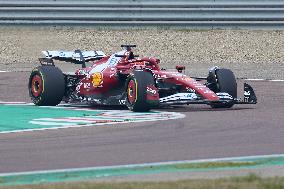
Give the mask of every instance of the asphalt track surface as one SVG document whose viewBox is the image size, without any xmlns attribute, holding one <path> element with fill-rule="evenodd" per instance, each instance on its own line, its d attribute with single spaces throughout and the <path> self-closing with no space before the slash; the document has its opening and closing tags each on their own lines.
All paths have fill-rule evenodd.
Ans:
<svg viewBox="0 0 284 189">
<path fill-rule="evenodd" d="M 284 154 L 284 148 L 284 82 L 250 81 L 249 83 L 253 86 L 258 97 L 258 105 L 236 105 L 231 109 L 213 110 L 205 105 L 197 105 L 183 106 L 162 110 L 178 112 L 185 114 L 186 118 L 174 120 L 128 124 L 104 125 L 100 126 L 62 129 L 16 133 L 0 134 L 0 173 L 71 168 L 117 165 L 184 160 L 202 159 L 253 155 Z M 30 102 L 27 89 L 28 72 L 18 72 L 16 73 L 0 73 L 0 101 L 19 101 Z M 7 115 L 12 119 L 14 115 Z"/>
</svg>

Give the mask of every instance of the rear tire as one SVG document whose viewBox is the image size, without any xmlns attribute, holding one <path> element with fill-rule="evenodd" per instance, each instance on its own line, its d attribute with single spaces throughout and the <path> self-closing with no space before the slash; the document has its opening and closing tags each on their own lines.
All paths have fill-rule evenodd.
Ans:
<svg viewBox="0 0 284 189">
<path fill-rule="evenodd" d="M 126 104 L 128 108 L 132 111 L 137 112 L 144 112 L 148 111 L 154 106 L 158 104 L 158 101 L 151 101 L 151 104 L 147 99 L 147 86 L 155 86 L 154 78 L 153 77 L 151 73 L 144 71 L 134 71 L 132 75 L 130 75 L 126 83 Z"/>
<path fill-rule="evenodd" d="M 32 71 L 29 80 L 29 84 L 28 86 L 31 99 L 35 105 L 42 106 L 53 106 L 57 105 L 61 102 L 63 97 L 65 93 L 65 80 L 64 76 L 62 72 L 59 68 L 52 66 L 39 66 Z"/>
<path fill-rule="evenodd" d="M 237 98 L 237 83 L 234 75 L 232 71 L 228 69 L 218 69 L 216 70 L 217 88 L 217 92 L 224 92 L 230 94 L 234 99 Z M 232 102 L 222 103 L 211 104 L 210 106 L 213 108 L 231 108 L 234 104 L 233 100 Z"/>
</svg>

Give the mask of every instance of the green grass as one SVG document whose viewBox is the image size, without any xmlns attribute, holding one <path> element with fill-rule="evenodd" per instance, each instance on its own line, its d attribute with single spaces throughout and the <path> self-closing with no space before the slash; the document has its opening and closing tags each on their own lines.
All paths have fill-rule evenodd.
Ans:
<svg viewBox="0 0 284 189">
<path fill-rule="evenodd" d="M 52 184 L 32 185 L 19 186 L 7 187 L 0 187 L 2 189 L 64 189 L 284 189 L 284 177 L 262 178 L 254 174 L 249 175 L 244 177 L 237 177 L 217 179 L 205 179 L 185 180 L 181 181 L 161 182 L 99 182 L 85 182 L 63 183 Z"/>
<path fill-rule="evenodd" d="M 254 166 L 258 164 L 257 162 L 208 162 L 204 163 L 198 163 L 184 164 L 180 164 L 172 165 L 174 168 L 179 169 L 199 169 L 216 168 L 237 167 L 250 166 Z"/>
<path fill-rule="evenodd" d="M 77 172 L 57 173 L 53 173 L 29 175 L 8 176 L 0 177 L 0 185 L 16 185 L 29 184 L 33 183 L 34 184 L 45 183 L 49 182 L 50 183 L 73 181 L 79 181 L 77 180 L 83 181 L 87 179 L 93 179 L 91 178 L 101 177 L 104 175 L 109 175 L 109 177 L 114 176 L 121 176 L 141 174 L 155 173 L 166 172 L 174 172 L 200 170 L 224 169 L 228 168 L 231 169 L 245 167 L 251 167 L 259 164 L 256 162 L 206 162 L 202 163 L 188 163 L 168 165 L 152 166 L 139 167 L 131 168 L 119 168 L 111 170 L 94 170 Z"/>
<path fill-rule="evenodd" d="M 202 169 L 206 169 L 225 168 L 236 168 L 243 167 L 254 166 L 258 165 L 258 162 L 206 162 L 202 163 L 187 163 L 179 164 L 167 165 L 155 166 L 139 167 L 134 169 L 135 171 L 152 170 L 158 170 L 162 169 L 166 170 L 168 169 L 183 170 Z"/>
</svg>

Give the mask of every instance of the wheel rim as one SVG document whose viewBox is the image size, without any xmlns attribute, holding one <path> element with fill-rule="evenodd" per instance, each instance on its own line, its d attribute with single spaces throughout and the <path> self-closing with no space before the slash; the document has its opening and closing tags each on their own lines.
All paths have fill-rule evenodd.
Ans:
<svg viewBox="0 0 284 189">
<path fill-rule="evenodd" d="M 40 95 L 42 92 L 43 88 L 42 79 L 39 75 L 34 75 L 36 76 L 33 76 L 31 83 L 31 92 L 34 97 L 36 97 L 40 96 Z"/>
<path fill-rule="evenodd" d="M 134 80 L 130 80 L 130 82 L 128 84 L 127 94 L 128 100 L 130 104 L 134 104 L 137 98 L 136 88 L 136 84 Z"/>
</svg>

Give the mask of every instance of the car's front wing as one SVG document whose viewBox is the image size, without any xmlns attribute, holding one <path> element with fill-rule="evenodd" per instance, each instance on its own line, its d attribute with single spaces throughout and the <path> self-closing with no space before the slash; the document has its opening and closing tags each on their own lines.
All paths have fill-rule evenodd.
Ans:
<svg viewBox="0 0 284 189">
<path fill-rule="evenodd" d="M 244 84 L 244 97 L 239 99 L 235 99 L 230 95 L 227 93 L 222 92 L 220 93 L 216 93 L 219 98 L 219 100 L 218 101 L 214 101 L 205 99 L 203 99 L 195 93 L 177 93 L 166 97 L 160 98 L 160 106 L 173 105 L 194 104 L 209 104 L 207 105 L 214 104 L 220 104 L 224 103 L 224 104 L 228 103 L 239 104 L 256 104 L 257 102 L 257 98 L 253 89 L 249 84 L 245 83 Z"/>
</svg>

